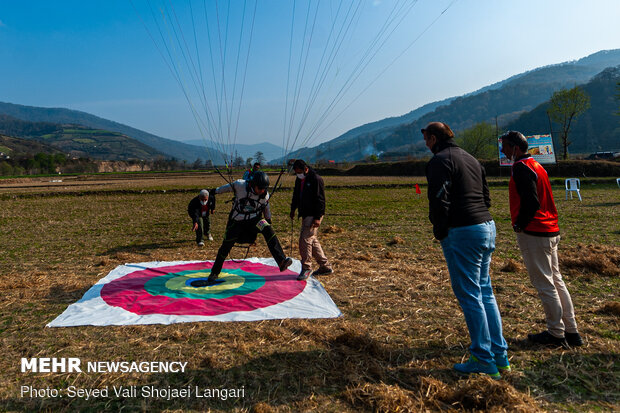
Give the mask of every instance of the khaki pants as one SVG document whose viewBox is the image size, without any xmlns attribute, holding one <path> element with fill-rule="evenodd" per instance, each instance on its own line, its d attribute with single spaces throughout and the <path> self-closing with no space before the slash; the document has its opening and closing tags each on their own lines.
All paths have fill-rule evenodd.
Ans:
<svg viewBox="0 0 620 413">
<path fill-rule="evenodd" d="M 321 267 L 329 267 L 328 260 L 323 251 L 317 237 L 318 227 L 311 227 L 315 217 L 310 216 L 302 218 L 302 226 L 299 241 L 299 247 L 301 259 L 302 269 L 311 269 L 312 265 L 312 256 Z"/>
<path fill-rule="evenodd" d="M 559 270 L 557 250 L 560 239 L 560 235 L 553 237 L 539 237 L 517 232 L 517 239 L 531 282 L 536 289 L 542 302 L 546 317 L 547 328 L 552 335 L 558 337 L 564 337 L 565 332 L 574 333 L 578 332 L 575 317 L 573 304 L 570 295 Z"/>
</svg>

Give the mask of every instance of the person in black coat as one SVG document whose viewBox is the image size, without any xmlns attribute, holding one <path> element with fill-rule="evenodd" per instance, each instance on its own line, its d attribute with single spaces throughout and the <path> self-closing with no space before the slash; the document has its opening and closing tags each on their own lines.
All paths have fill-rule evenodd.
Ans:
<svg viewBox="0 0 620 413">
<path fill-rule="evenodd" d="M 496 379 L 500 378 L 499 370 L 510 371 L 510 366 L 507 356 L 507 344 L 503 336 L 501 316 L 494 295 L 489 272 L 492 253 L 495 249 L 496 227 L 489 210 L 491 204 L 489 190 L 484 169 L 478 161 L 454 142 L 454 134 L 447 124 L 440 122 L 431 122 L 421 131 L 426 145 L 434 155 L 427 165 L 426 174 L 428 185 L 429 215 L 435 238 L 440 241 L 449 272 L 453 291 L 463 311 L 471 340 L 469 361 L 455 364 L 453 368 L 460 373 L 484 373 Z"/>
<path fill-rule="evenodd" d="M 189 202 L 187 210 L 189 215 L 192 220 L 192 229 L 196 234 L 196 242 L 198 246 L 204 246 L 204 236 L 210 241 L 213 241 L 213 237 L 210 233 L 210 215 L 213 214 L 215 207 L 215 197 L 209 197 L 209 192 L 204 188 L 200 193 Z"/>
<path fill-rule="evenodd" d="M 299 241 L 299 246 L 302 268 L 297 280 L 305 280 L 311 275 L 322 275 L 331 274 L 333 270 L 327 259 L 317 238 L 318 229 L 325 214 L 325 196 L 323 179 L 302 160 L 298 158 L 292 166 L 297 176 L 291 204 L 290 218 L 294 219 L 296 209 L 302 219 L 302 226 Z M 312 258 L 313 256 L 320 267 L 315 271 L 311 272 Z"/>
</svg>

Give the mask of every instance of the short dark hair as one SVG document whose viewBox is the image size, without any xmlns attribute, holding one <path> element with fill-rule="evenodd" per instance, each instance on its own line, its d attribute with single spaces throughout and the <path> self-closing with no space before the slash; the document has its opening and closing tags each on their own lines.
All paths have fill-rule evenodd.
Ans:
<svg viewBox="0 0 620 413">
<path fill-rule="evenodd" d="M 454 134 L 448 125 L 442 122 L 432 122 L 427 125 L 428 126 L 420 131 L 424 134 L 425 132 L 429 135 L 434 135 L 440 142 L 449 140 L 454 138 Z"/>
<path fill-rule="evenodd" d="M 253 167 L 259 166 L 260 168 L 261 164 L 259 162 L 255 162 L 253 165 Z"/>
<path fill-rule="evenodd" d="M 508 131 L 499 138 L 502 140 L 502 145 L 506 143 L 511 146 L 517 146 L 521 151 L 526 152 L 529 146 L 527 140 L 523 134 L 517 131 Z"/>
<path fill-rule="evenodd" d="M 293 164 L 293 169 L 299 169 L 303 170 L 304 169 L 308 166 L 303 159 L 296 159 L 294 163 Z"/>
</svg>

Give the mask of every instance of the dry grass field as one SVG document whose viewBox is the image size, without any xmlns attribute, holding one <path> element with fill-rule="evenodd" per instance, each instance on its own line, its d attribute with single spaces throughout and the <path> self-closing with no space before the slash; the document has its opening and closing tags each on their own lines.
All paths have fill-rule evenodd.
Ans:
<svg viewBox="0 0 620 413">
<path fill-rule="evenodd" d="M 522 265 L 509 220 L 507 186 L 492 186 L 492 211 L 498 228 L 497 247 L 492 263 L 492 275 L 513 370 L 497 382 L 484 377 L 461 378 L 451 370 L 452 364 L 466 359 L 469 340 L 463 316 L 452 292 L 440 245 L 432 239 L 425 189 L 417 198 L 412 184 L 426 182 L 421 177 L 325 177 L 328 212 L 321 229 L 321 242 L 336 272 L 319 278 L 344 315 L 338 319 L 104 327 L 48 328 L 44 327 L 115 266 L 131 262 L 215 259 L 230 206 L 219 199 L 213 221 L 215 241 L 200 250 L 195 244 L 185 206 L 200 188 L 223 184 L 220 176 L 199 174 L 154 174 L 63 178 L 63 182 L 51 182 L 53 178 L 24 179 L 0 182 L 0 378 L 0 411 L 228 411 L 277 412 L 300 411 L 343 412 L 376 411 L 382 412 L 483 410 L 496 411 L 620 411 L 620 188 L 605 183 L 582 188 L 583 201 L 564 199 L 563 188 L 554 187 L 563 237 L 560 247 L 561 268 L 572 295 L 585 346 L 571 350 L 539 348 L 526 343 L 527 334 L 545 329 L 543 309 Z M 76 398 L 41 398 L 19 397 L 22 385 L 44 388 L 127 386 L 245 388 L 245 398 L 216 399 L 184 398 L 170 400 L 138 397 Z M 21 357 L 78 357 L 84 361 L 187 361 L 186 372 L 165 374 L 20 373 Z M 292 235 L 288 212 L 293 178 L 285 178 L 285 188 L 273 197 L 274 226 L 288 255 L 299 224 Z M 251 256 L 270 256 L 262 238 Z"/>
</svg>

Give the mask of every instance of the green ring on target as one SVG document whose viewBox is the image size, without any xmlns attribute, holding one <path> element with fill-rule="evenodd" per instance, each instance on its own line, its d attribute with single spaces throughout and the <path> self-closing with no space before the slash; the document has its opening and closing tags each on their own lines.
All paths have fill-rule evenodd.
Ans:
<svg viewBox="0 0 620 413">
<path fill-rule="evenodd" d="M 237 295 L 244 295 L 252 293 L 262 287 L 265 283 L 264 277 L 237 269 L 223 270 L 219 275 L 218 280 L 223 280 L 224 282 L 209 286 L 196 288 L 187 285 L 187 280 L 192 279 L 207 278 L 210 274 L 210 270 L 191 270 L 166 274 L 162 276 L 152 278 L 143 285 L 147 293 L 156 296 L 166 296 L 174 298 L 217 299 L 222 299 Z"/>
</svg>

